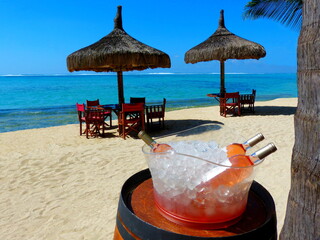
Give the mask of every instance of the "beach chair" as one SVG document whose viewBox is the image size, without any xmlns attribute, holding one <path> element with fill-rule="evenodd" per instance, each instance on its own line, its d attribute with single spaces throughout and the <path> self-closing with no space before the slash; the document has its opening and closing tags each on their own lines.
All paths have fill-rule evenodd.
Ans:
<svg viewBox="0 0 320 240">
<path fill-rule="evenodd" d="M 82 135 L 84 133 L 86 132 L 82 132 L 82 123 L 85 123 L 86 122 L 85 111 L 85 106 L 84 104 L 80 104 L 76 103 L 76 107 L 78 116 L 78 120 L 80 125 L 80 135 Z"/>
<path fill-rule="evenodd" d="M 248 107 L 247 110 L 254 113 L 254 106 L 256 94 L 256 90 L 254 89 L 252 89 L 252 94 L 242 94 L 240 95 L 241 111 L 245 110 L 245 106 L 247 103 Z"/>
<path fill-rule="evenodd" d="M 226 117 L 227 114 L 231 114 L 240 116 L 241 115 L 241 111 L 240 98 L 239 92 L 235 92 L 231 93 L 225 93 L 224 97 L 222 98 L 220 98 L 220 115 Z"/>
<path fill-rule="evenodd" d="M 91 100 L 93 101 L 89 100 L 86 100 L 86 103 L 87 107 L 95 107 L 100 105 L 99 99 L 95 100 Z"/>
<path fill-rule="evenodd" d="M 130 134 L 131 132 L 135 132 L 137 133 L 141 130 L 145 130 L 144 106 L 144 103 L 135 103 L 133 104 L 122 104 L 122 110 L 120 111 L 118 116 L 119 134 L 120 137 L 123 137 L 123 139 L 126 139 L 126 136 Z"/>
<path fill-rule="evenodd" d="M 164 129 L 164 124 L 165 110 L 166 100 L 164 97 L 163 102 L 163 103 L 159 105 L 154 105 L 146 106 L 145 108 L 146 112 L 147 124 L 148 129 L 153 127 L 152 125 L 154 124 L 153 119 L 157 119 L 159 124 L 160 128 Z"/>
<path fill-rule="evenodd" d="M 145 106 L 145 97 L 130 97 L 130 102 L 131 104 L 136 103 L 143 103 Z M 133 112 L 132 114 L 134 114 Z M 134 117 L 133 115 L 132 117 Z"/>
<path fill-rule="evenodd" d="M 145 105 L 145 97 L 130 97 L 130 103 L 144 103 Z"/>
<path fill-rule="evenodd" d="M 95 108 L 97 109 L 88 109 L 84 112 L 86 112 L 85 118 L 86 122 L 86 137 L 89 138 L 89 134 L 94 137 L 102 136 L 104 135 L 105 125 L 105 110 L 100 108 Z"/>
<path fill-rule="evenodd" d="M 105 127 L 110 127 L 111 129 L 112 125 L 112 113 L 111 109 L 105 109 L 104 114 L 105 123 Z M 96 108 L 101 108 L 104 106 L 100 105 L 100 102 L 98 98 L 97 100 L 91 100 L 93 101 L 87 100 L 86 101 L 88 110 L 90 107 L 91 109 Z M 109 117 L 109 123 L 108 125 L 107 120 Z"/>
</svg>

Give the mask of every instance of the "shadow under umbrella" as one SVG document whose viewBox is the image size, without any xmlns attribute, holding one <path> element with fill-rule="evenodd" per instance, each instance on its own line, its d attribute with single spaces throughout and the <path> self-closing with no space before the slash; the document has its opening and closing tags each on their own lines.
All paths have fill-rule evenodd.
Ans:
<svg viewBox="0 0 320 240">
<path fill-rule="evenodd" d="M 150 132 L 155 139 L 168 137 L 169 136 L 183 137 L 195 135 L 195 136 L 203 133 L 207 133 L 211 131 L 215 131 L 220 129 L 223 127 L 223 123 L 218 121 L 202 120 L 189 119 L 186 119 L 182 120 L 166 120 L 166 126 L 164 130 L 159 129 L 157 130 L 150 131 Z"/>
<path fill-rule="evenodd" d="M 269 115 L 291 115 L 295 114 L 297 107 L 279 106 L 256 106 L 254 115 L 268 116 Z"/>
</svg>

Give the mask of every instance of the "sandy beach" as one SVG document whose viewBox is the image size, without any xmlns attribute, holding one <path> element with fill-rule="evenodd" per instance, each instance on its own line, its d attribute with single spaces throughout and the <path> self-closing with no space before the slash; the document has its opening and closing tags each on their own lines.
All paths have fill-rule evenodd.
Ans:
<svg viewBox="0 0 320 240">
<path fill-rule="evenodd" d="M 118 137 L 116 129 L 108 130 L 108 137 L 87 139 L 83 136 L 79 136 L 79 124 L 19 131 L 0 134 L 1 153 L 0 158 L 0 235 L 2 240 L 79 239 L 112 239 L 119 196 L 122 185 L 129 176 L 148 167 L 141 151 L 142 141 L 131 137 L 126 140 Z M 257 146 L 263 146 L 272 140 L 279 150 L 262 163 L 255 179 L 271 193 L 275 201 L 278 221 L 278 234 L 281 229 L 285 215 L 287 197 L 290 187 L 290 169 L 291 155 L 294 142 L 294 115 L 297 104 L 297 98 L 288 98 L 256 103 L 256 113 L 244 115 L 240 117 L 220 117 L 217 106 L 201 108 L 195 108 L 172 111 L 166 113 L 166 129 L 162 131 L 151 132 L 150 135 L 162 141 L 185 140 L 211 140 L 220 132 L 224 131 L 230 134 L 229 138 L 231 142 L 240 136 L 244 139 L 261 132 L 265 135 L 266 140 Z"/>
</svg>

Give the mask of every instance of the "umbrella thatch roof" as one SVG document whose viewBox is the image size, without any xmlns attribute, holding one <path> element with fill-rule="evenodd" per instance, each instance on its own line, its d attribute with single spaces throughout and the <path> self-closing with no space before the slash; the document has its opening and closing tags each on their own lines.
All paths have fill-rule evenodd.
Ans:
<svg viewBox="0 0 320 240">
<path fill-rule="evenodd" d="M 247 40 L 236 35 L 230 32 L 225 26 L 224 22 L 223 9 L 220 13 L 219 25 L 218 29 L 206 40 L 193 48 L 186 52 L 185 57 L 185 63 L 195 63 L 205 61 L 217 60 L 224 61 L 228 59 L 258 59 L 264 57 L 266 54 L 264 47 L 254 42 Z"/>
<path fill-rule="evenodd" d="M 114 21 L 115 23 L 113 31 L 95 43 L 79 50 L 71 54 L 67 57 L 67 67 L 70 72 L 84 70 L 100 72 L 118 72 L 136 70 L 143 70 L 149 68 L 156 68 L 160 67 L 165 68 L 170 68 L 171 65 L 169 56 L 165 53 L 161 51 L 144 44 L 130 36 L 125 32 L 122 26 L 121 6 L 118 6 L 118 11 Z"/>
</svg>

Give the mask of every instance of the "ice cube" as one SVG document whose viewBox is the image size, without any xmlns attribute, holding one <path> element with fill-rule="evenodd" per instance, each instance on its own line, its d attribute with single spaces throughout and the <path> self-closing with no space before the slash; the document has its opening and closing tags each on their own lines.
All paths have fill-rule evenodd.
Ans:
<svg viewBox="0 0 320 240">
<path fill-rule="evenodd" d="M 217 163 L 221 163 L 229 167 L 232 164 L 227 160 L 226 153 L 221 149 L 220 149 L 217 143 L 213 141 L 208 142 L 196 141 L 182 141 L 178 142 L 174 142 L 168 143 L 176 150 L 168 155 L 158 155 L 148 162 L 151 172 L 155 171 L 159 181 L 162 181 L 167 191 L 172 191 L 171 195 L 176 195 L 188 189 L 192 191 L 203 182 L 205 182 L 209 180 L 225 170 L 225 167 L 219 167 L 209 162 Z M 184 154 L 198 157 L 196 158 L 184 155 Z M 207 161 L 202 161 L 201 159 L 205 159 Z"/>
<path fill-rule="evenodd" d="M 202 182 L 206 182 L 214 178 L 215 177 L 228 169 L 229 168 L 224 166 L 230 166 L 232 165 L 230 161 L 227 159 L 226 158 L 224 162 L 222 162 L 222 164 L 223 166 L 216 165 L 212 165 L 209 171 L 206 172 L 202 177 Z"/>
</svg>

